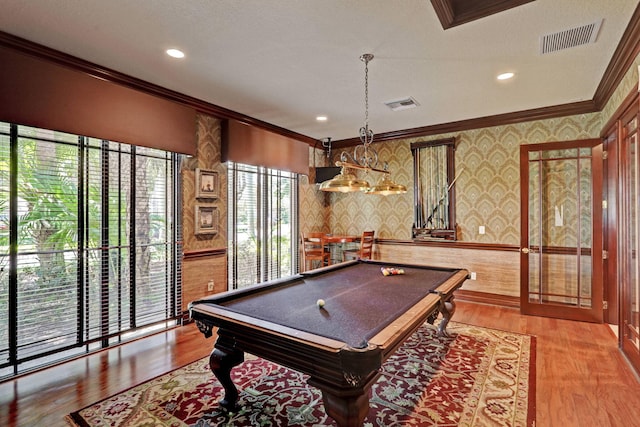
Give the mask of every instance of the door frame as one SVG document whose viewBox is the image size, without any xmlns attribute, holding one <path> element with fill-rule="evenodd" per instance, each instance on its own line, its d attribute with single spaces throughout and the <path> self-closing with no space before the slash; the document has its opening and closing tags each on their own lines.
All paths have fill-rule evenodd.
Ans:
<svg viewBox="0 0 640 427">
<path fill-rule="evenodd" d="M 603 323 L 603 249 L 602 210 L 603 166 L 602 155 L 603 151 L 601 139 L 586 139 L 580 140 L 520 145 L 521 205 L 520 285 L 520 310 L 524 314 L 573 320 Z M 529 204 L 529 151 L 538 151 L 574 149 L 591 148 L 592 194 L 592 239 L 591 244 L 592 276 L 591 309 L 575 308 L 560 304 L 545 304 L 533 305 L 529 303 L 529 220 L 528 216 Z"/>
<path fill-rule="evenodd" d="M 618 219 L 619 215 L 618 198 L 619 187 L 618 183 L 619 171 L 618 161 L 619 155 L 619 137 L 622 131 L 620 122 L 616 122 L 603 136 L 603 148 L 606 155 L 603 159 L 603 203 L 607 203 L 603 207 L 603 248 L 607 254 L 603 269 L 603 279 L 604 299 L 608 304 L 603 308 L 604 316 L 604 322 L 613 325 L 619 325 L 620 311 L 618 284 Z"/>
<path fill-rule="evenodd" d="M 629 212 L 632 208 L 629 194 L 636 191 L 636 188 L 629 186 L 629 182 L 638 177 L 640 165 L 638 161 L 638 155 L 637 151 L 640 144 L 640 115 L 638 106 L 635 102 L 634 105 L 622 114 L 619 121 L 619 188 L 620 199 L 619 222 L 620 226 L 619 233 L 619 257 L 620 309 L 619 344 L 624 354 L 636 370 L 640 369 L 640 352 L 636 342 L 638 334 L 634 326 L 638 324 L 637 314 L 630 311 L 631 298 L 637 299 L 637 294 L 632 298 L 631 287 L 635 286 L 635 282 L 630 282 L 627 271 L 637 269 L 637 255 L 635 247 L 630 249 L 627 244 L 631 239 L 629 233 L 632 226 L 637 225 L 637 217 L 634 222 L 629 216 Z M 635 155 L 630 154 L 628 141 L 629 135 L 626 123 L 636 119 L 635 140 Z M 630 175 L 630 171 L 625 160 L 631 160 L 635 166 L 635 177 Z M 638 210 L 638 197 L 636 193 L 633 209 Z M 636 233 L 635 240 L 639 238 Z M 633 326 L 628 326 L 630 322 Z"/>
</svg>

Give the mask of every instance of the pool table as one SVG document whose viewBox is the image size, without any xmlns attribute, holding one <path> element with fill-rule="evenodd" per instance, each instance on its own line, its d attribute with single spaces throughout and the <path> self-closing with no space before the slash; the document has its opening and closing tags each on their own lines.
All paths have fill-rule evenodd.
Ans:
<svg viewBox="0 0 640 427">
<path fill-rule="evenodd" d="M 469 277 L 465 269 L 450 269 L 372 261 L 356 260 L 305 272 L 297 275 L 207 297 L 189 304 L 190 315 L 205 336 L 211 337 L 214 327 L 218 327 L 215 345 L 210 357 L 210 367 L 224 388 L 226 396 L 218 403 L 229 411 L 236 408 L 238 392 L 230 377 L 231 369 L 242 362 L 247 352 L 309 375 L 308 384 L 321 390 L 326 412 L 341 426 L 360 426 L 368 412 L 370 388 L 378 378 L 381 365 L 425 321 L 434 322 L 439 313 L 444 314 L 437 333 L 446 334 L 446 326 L 455 309 L 453 292 Z M 404 274 L 383 275 L 381 268 L 402 269 Z M 317 300 L 323 300 L 325 304 L 321 308 Z"/>
</svg>

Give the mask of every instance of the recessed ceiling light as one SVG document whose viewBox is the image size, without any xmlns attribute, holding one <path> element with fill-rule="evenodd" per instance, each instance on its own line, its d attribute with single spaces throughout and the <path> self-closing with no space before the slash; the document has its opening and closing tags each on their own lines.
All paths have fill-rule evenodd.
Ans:
<svg viewBox="0 0 640 427">
<path fill-rule="evenodd" d="M 497 77 L 498 80 L 506 80 L 510 79 L 514 77 L 514 73 L 512 72 L 507 72 L 505 73 L 499 74 Z"/>
<path fill-rule="evenodd" d="M 317 116 L 316 119 L 318 121 L 323 122 L 328 120 L 328 117 L 323 115 L 319 115 L 321 116 Z"/>
<path fill-rule="evenodd" d="M 181 51 L 177 49 L 169 49 L 165 51 L 168 55 L 174 58 L 184 58 L 185 54 Z"/>
</svg>

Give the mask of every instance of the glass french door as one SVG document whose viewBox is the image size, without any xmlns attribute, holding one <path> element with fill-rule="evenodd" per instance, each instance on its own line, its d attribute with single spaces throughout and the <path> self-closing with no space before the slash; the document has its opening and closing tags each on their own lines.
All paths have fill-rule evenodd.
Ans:
<svg viewBox="0 0 640 427">
<path fill-rule="evenodd" d="M 525 145 L 521 147 L 521 202 L 522 206 L 521 239 L 521 311 L 526 314 L 585 321 L 603 322 L 602 251 L 602 148 L 600 139 Z"/>
<path fill-rule="evenodd" d="M 639 235 L 640 225 L 640 218 L 638 214 L 639 201 L 638 196 L 640 189 L 638 177 L 638 169 L 640 165 L 640 156 L 638 152 L 638 120 L 637 109 L 622 117 L 622 132 L 620 156 L 621 176 L 621 212 L 619 236 L 620 277 L 621 287 L 621 332 L 620 337 L 622 349 L 634 366 L 640 369 L 640 261 L 637 254 L 640 249 Z"/>
</svg>

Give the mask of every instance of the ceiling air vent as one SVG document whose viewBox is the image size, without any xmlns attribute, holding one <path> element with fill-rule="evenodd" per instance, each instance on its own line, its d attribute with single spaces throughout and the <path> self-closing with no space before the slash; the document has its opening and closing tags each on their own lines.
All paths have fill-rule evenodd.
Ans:
<svg viewBox="0 0 640 427">
<path fill-rule="evenodd" d="M 595 43 L 597 36 L 603 20 L 601 20 L 585 25 L 551 34 L 544 35 L 540 39 L 540 48 L 541 54 L 551 53 L 557 51 L 575 47 L 586 44 Z"/>
<path fill-rule="evenodd" d="M 385 105 L 389 107 L 393 111 L 399 111 L 403 110 L 417 107 L 419 104 L 416 100 L 411 97 L 407 97 L 402 99 L 391 101 L 384 102 Z"/>
</svg>

